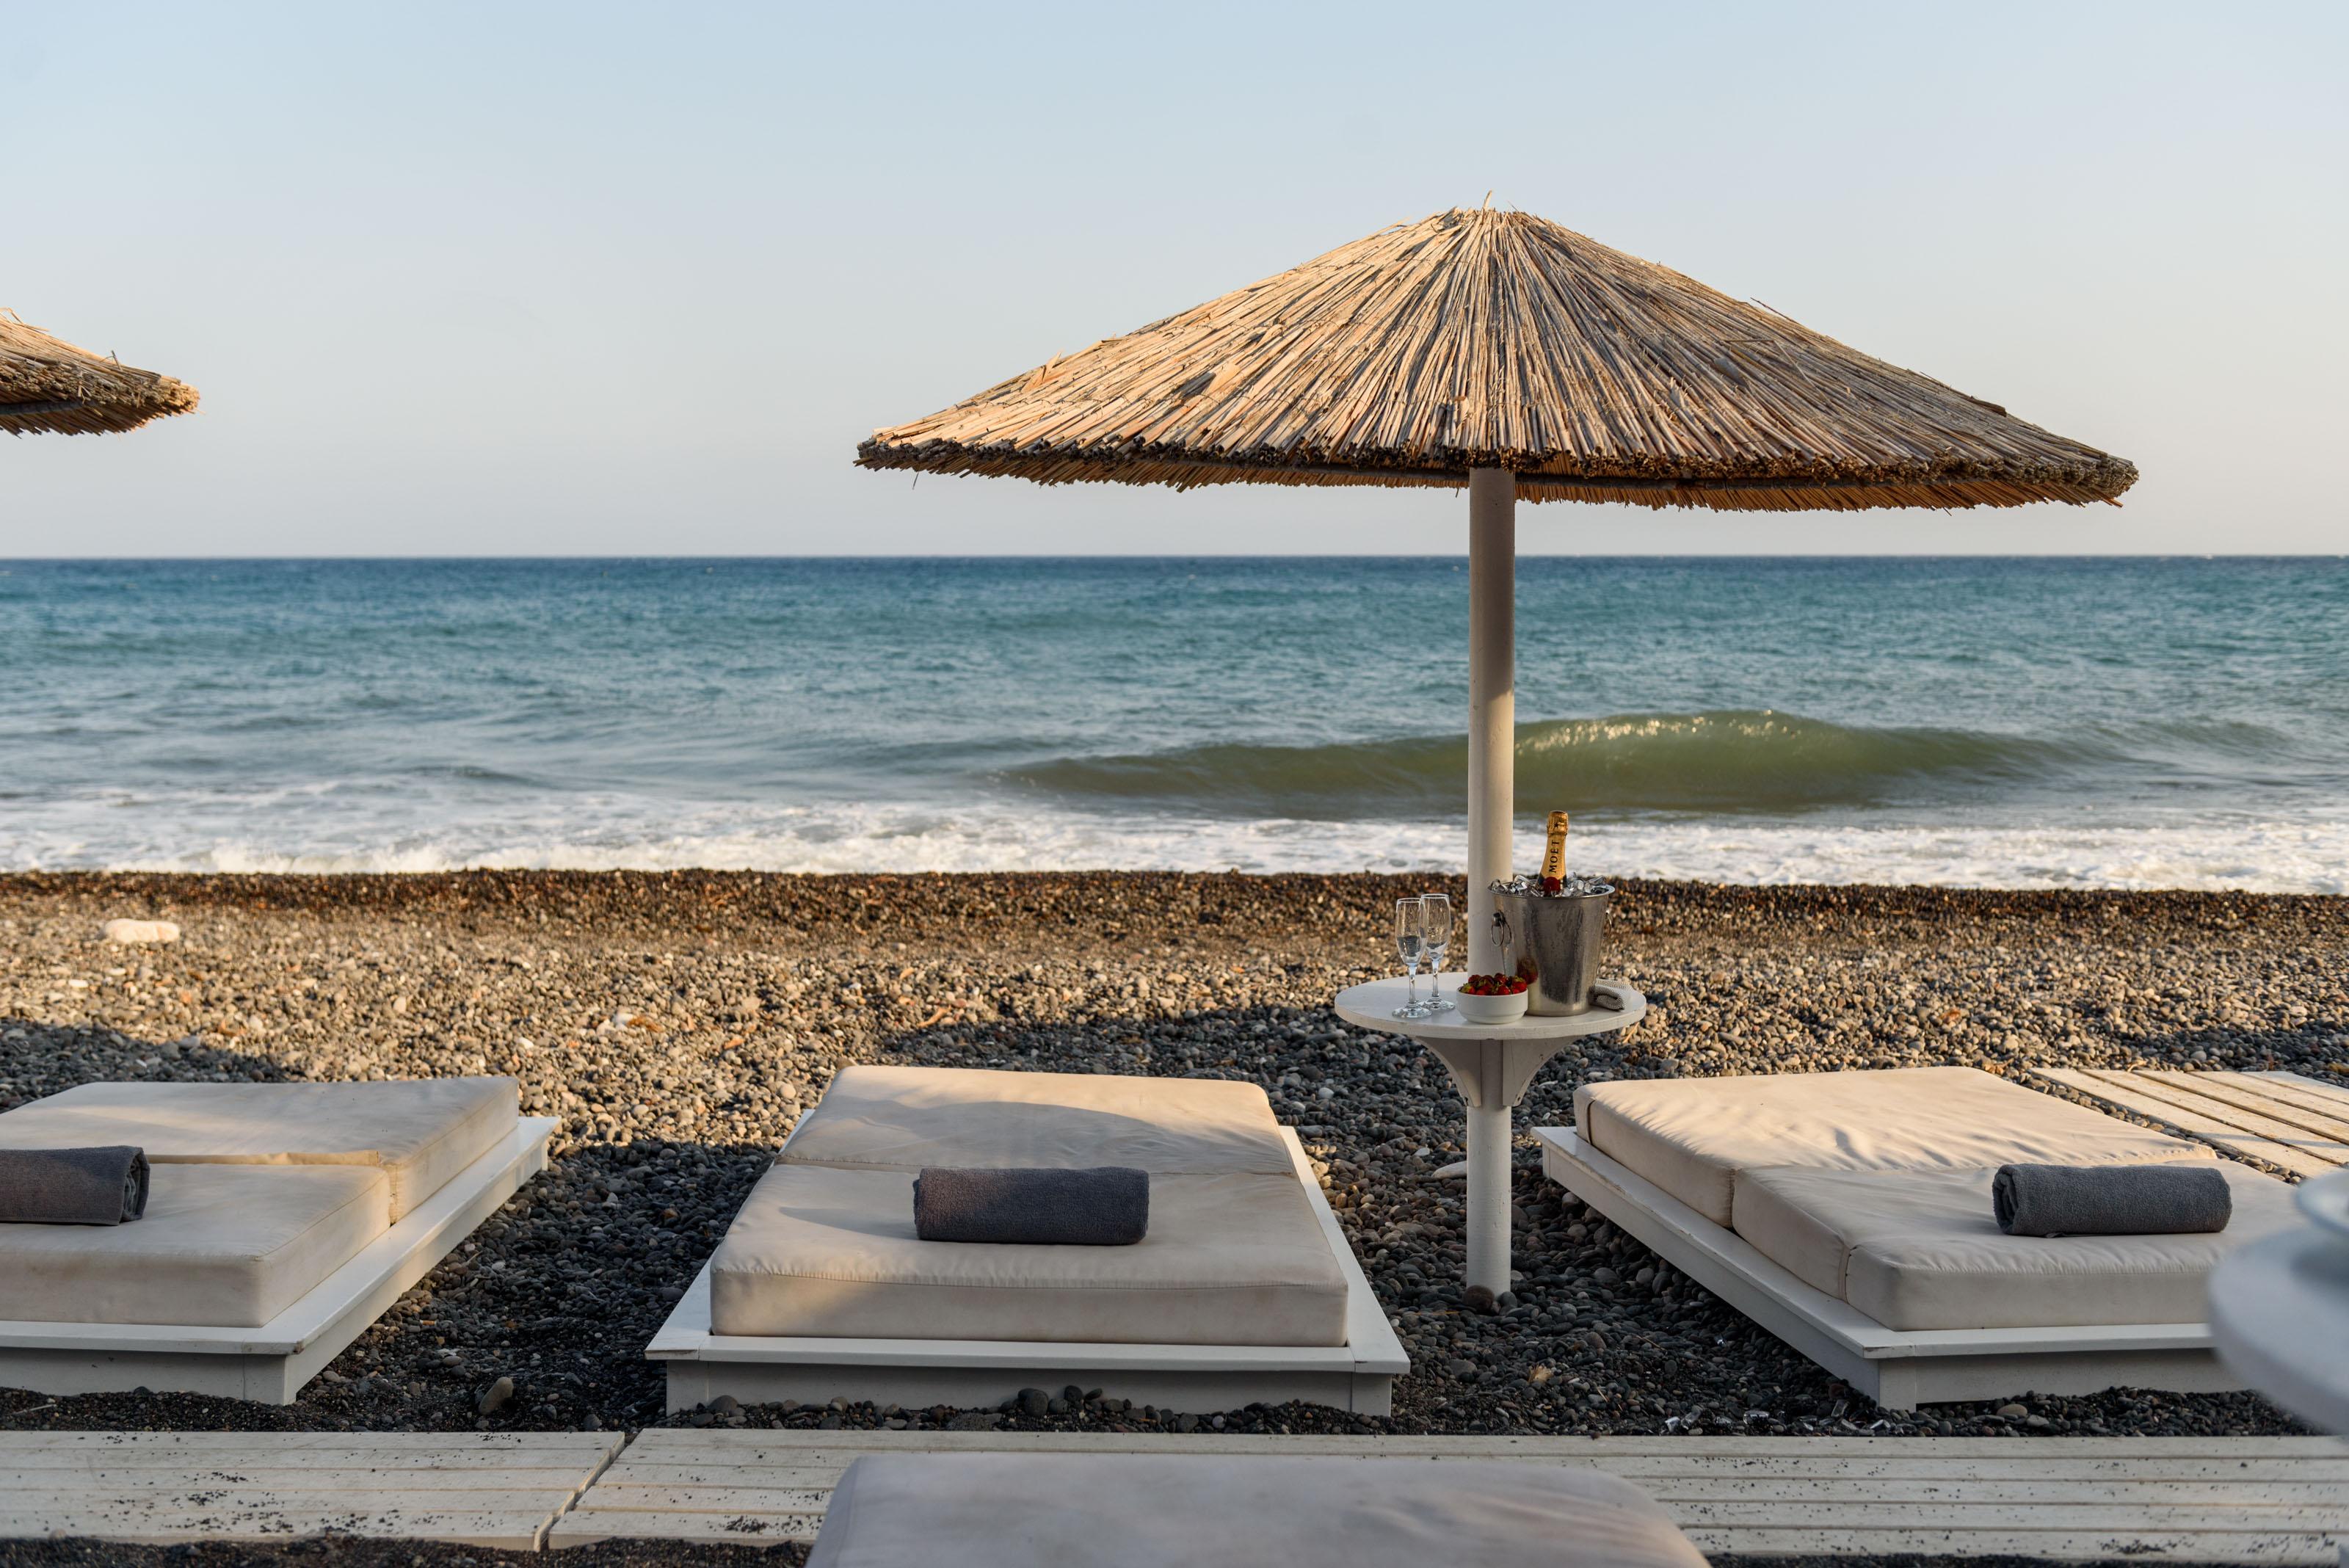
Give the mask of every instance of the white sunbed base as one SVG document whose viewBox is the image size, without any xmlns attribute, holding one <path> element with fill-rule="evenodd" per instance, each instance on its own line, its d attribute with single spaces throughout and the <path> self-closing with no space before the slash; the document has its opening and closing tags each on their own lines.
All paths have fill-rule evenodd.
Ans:
<svg viewBox="0 0 2349 1568">
<path fill-rule="evenodd" d="M 674 1413 L 726 1395 L 746 1403 L 845 1397 L 916 1407 L 938 1404 L 991 1407 L 1024 1388 L 1101 1387 L 1107 1396 L 1184 1410 L 1221 1410 L 1257 1402 L 1308 1401 L 1369 1415 L 1391 1414 L 1392 1380 L 1409 1371 L 1408 1358 L 1363 1274 L 1293 1130 L 1281 1130 L 1324 1235 L 1347 1280 L 1347 1344 L 1337 1347 L 731 1336 L 711 1334 L 709 1269 L 706 1263 L 646 1352 L 667 1367 L 667 1408 Z"/>
<path fill-rule="evenodd" d="M 509 1138 L 483 1155 L 269 1323 L 258 1327 L 53 1323 L 0 1320 L 0 1385 L 61 1396 L 147 1388 L 289 1405 L 304 1386 L 546 1164 L 548 1143 L 559 1122 L 552 1118 L 523 1117 Z"/>
<path fill-rule="evenodd" d="M 1885 1409 L 1906 1410 L 1929 1403 L 1984 1400 L 2023 1394 L 2079 1395 L 2126 1386 L 2179 1392 L 2228 1391 L 2246 1386 L 2218 1360 L 2207 1324 L 2128 1324 L 1966 1330 L 1896 1331 L 1801 1281 L 1741 1239 L 1586 1143 L 1569 1127 L 1536 1128 L 1547 1175 L 1682 1272 Z"/>
</svg>

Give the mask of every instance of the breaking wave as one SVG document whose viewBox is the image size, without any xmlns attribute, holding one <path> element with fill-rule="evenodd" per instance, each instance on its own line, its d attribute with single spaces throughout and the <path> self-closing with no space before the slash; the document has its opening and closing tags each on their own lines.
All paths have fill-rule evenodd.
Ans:
<svg viewBox="0 0 2349 1568">
<path fill-rule="evenodd" d="M 2162 755 L 2174 769 L 2179 751 L 2273 746 L 2274 736 L 2251 725 L 2242 736 L 2211 732 L 2128 737 L 2100 733 L 2064 741 L 1955 729 L 1856 727 L 1768 710 L 1620 715 L 1521 724 L 1516 736 L 1516 790 L 1521 805 L 1569 802 L 1578 808 L 1673 812 L 1780 813 L 1822 807 L 1987 801 L 2039 787 L 2134 770 Z M 1319 817 L 1412 816 L 1457 810 L 1463 793 L 1467 745 L 1461 736 L 1416 736 L 1387 741 L 1298 746 L 1209 744 L 1144 754 L 1064 758 L 1009 773 L 1009 781 L 1069 800 L 1190 808 L 1231 815 Z"/>
</svg>

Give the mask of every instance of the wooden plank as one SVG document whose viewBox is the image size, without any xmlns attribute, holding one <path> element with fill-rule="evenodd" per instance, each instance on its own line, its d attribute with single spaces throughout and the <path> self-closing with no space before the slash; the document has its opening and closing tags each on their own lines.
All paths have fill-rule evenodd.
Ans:
<svg viewBox="0 0 2349 1568">
<path fill-rule="evenodd" d="M 2331 1481 L 2349 1487 L 2349 1454 L 2336 1460 L 1938 1460 L 1934 1458 L 1820 1458 L 1816 1460 L 1761 1460 L 1592 1453 L 1567 1458 L 1530 1453 L 1495 1453 L 1488 1460 L 1538 1465 L 1586 1465 L 1648 1483 L 1680 1477 L 1808 1477 L 1812 1479 L 1886 1479 L 1890 1481 Z M 731 1486 L 762 1477 L 791 1477 L 781 1486 L 803 1486 L 846 1470 L 857 1454 L 812 1455 L 740 1465 L 695 1465 L 691 1462 L 634 1462 L 604 1471 L 605 1480 L 632 1486 Z M 1433 1462 L 1454 1462 L 1466 1455 L 1419 1455 L 1399 1449 L 1374 1455 L 1331 1455 L 1335 1458 L 1426 1458 Z M 1152 1453 L 1143 1449 L 1101 1448 L 1102 1453 Z M 1184 1449 L 1161 1449 L 1157 1453 L 1196 1453 Z"/>
<path fill-rule="evenodd" d="M 1294 1437 L 1203 1434 L 767 1432 L 667 1428 L 645 1432 L 549 1532 L 551 1546 L 623 1537 L 763 1543 L 813 1538 L 832 1487 L 854 1459 L 876 1452 L 1092 1452 L 1324 1455 L 1580 1465 L 1631 1477 L 1706 1551 L 1720 1554 L 1942 1553 L 2093 1561 L 2145 1555 L 2202 1563 L 2332 1563 L 2336 1544 L 2349 1536 L 2349 1445 L 2323 1438 L 2071 1438 Z"/>
<path fill-rule="evenodd" d="M 2302 1528 L 2272 1514 L 2208 1516 L 2178 1527 L 2158 1527 L 2133 1511 L 2036 1510 L 2028 1520 L 1989 1503 L 1955 1521 L 1903 1511 L 1901 1528 L 1887 1528 L 1881 1505 L 1859 1505 L 1826 1516 L 1799 1504 L 1784 1511 L 1785 1522 L 1710 1521 L 1678 1504 L 1665 1503 L 1666 1511 L 1708 1552 L 1731 1554 L 1940 1553 L 1969 1556 L 2006 1555 L 2079 1560 L 2158 1556 L 2198 1562 L 2264 1562 L 2331 1564 L 2344 1532 L 2339 1527 Z M 708 1511 L 672 1513 L 607 1509 L 590 1503 L 561 1517 L 547 1535 L 550 1548 L 617 1538 L 693 1540 L 757 1544 L 813 1540 L 822 1523 L 818 1513 Z"/>
<path fill-rule="evenodd" d="M 2321 1532 L 2255 1532 L 2237 1536 L 2144 1532 L 2124 1533 L 2012 1531 L 1920 1532 L 1880 1527 L 1865 1529 L 1699 1527 L 1687 1532 L 1697 1548 L 1709 1555 L 1818 1556 L 1907 1554 L 2025 1557 L 2052 1561 L 2105 1562 L 2120 1557 L 2191 1562 L 2291 1564 L 2297 1568 L 2334 1568 L 2338 1548 L 2333 1539 Z"/>
<path fill-rule="evenodd" d="M 629 1465 L 672 1450 L 707 1459 L 731 1451 L 771 1452 L 971 1451 L 1130 1451 L 1247 1454 L 1359 1453 L 1454 1455 L 1457 1457 L 1645 1455 L 1729 1459 L 1930 1457 L 2120 1459 L 2199 1457 L 2225 1460 L 2293 1458 L 2349 1459 L 2349 1442 L 2332 1437 L 2098 1437 L 1971 1438 L 1832 1436 L 1743 1437 L 1354 1436 L 1220 1434 L 811 1431 L 660 1428 L 646 1429 L 629 1445 L 619 1462 Z"/>
<path fill-rule="evenodd" d="M 2251 1075 L 2228 1073 L 2192 1074 L 2154 1069 L 2133 1075 L 2180 1097 L 2180 1103 L 2207 1102 L 2213 1115 L 2298 1147 L 2337 1167 L 2349 1161 L 2349 1109 L 2304 1102 L 2303 1097 L 2278 1090 Z"/>
<path fill-rule="evenodd" d="M 536 1550 L 547 1526 L 587 1488 L 626 1440 L 620 1434 L 78 1433 L 13 1432 L 0 1435 L 0 1468 L 16 1480 L 0 1498 L 0 1537 L 81 1536 L 119 1541 L 277 1540 L 319 1535 L 443 1541 L 516 1551 Z"/>
<path fill-rule="evenodd" d="M 607 1432 L 525 1432 L 492 1433 L 409 1431 L 359 1432 L 69 1431 L 0 1429 L 0 1456 L 14 1463 L 18 1450 L 51 1452 L 89 1449 L 112 1454 L 161 1450 L 263 1450 L 289 1453 L 317 1449 L 345 1449 L 378 1452 L 413 1450 L 444 1456 L 471 1453 L 609 1453 L 622 1441 L 622 1434 Z"/>
<path fill-rule="evenodd" d="M 155 1511 L 130 1521 L 118 1511 L 19 1511 L 11 1500 L 0 1501 L 0 1539 L 82 1538 L 153 1543 L 190 1541 L 266 1540 L 275 1542 L 315 1536 L 345 1536 L 364 1539 L 429 1540 L 510 1551 L 537 1551 L 554 1517 L 553 1508 L 500 1513 L 471 1510 L 460 1504 L 447 1508 L 294 1509 L 239 1514 L 209 1510 Z"/>
<path fill-rule="evenodd" d="M 1987 1494 L 2014 1504 L 2188 1504 L 2250 1508 L 2292 1505 L 2343 1504 L 2349 1491 L 2340 1478 L 2249 1481 L 2091 1479 L 2063 1480 L 1940 1477 L 1861 1478 L 1717 1475 L 1639 1478 L 1640 1489 L 1653 1498 L 1693 1500 L 1766 1499 L 1860 1502 L 1968 1502 Z M 730 1506 L 759 1511 L 800 1510 L 830 1492 L 841 1472 L 750 1473 L 740 1480 L 608 1478 L 594 1487 L 594 1506 L 683 1511 Z M 1511 1460 L 1496 1462 L 1541 1464 L 1551 1461 Z M 781 1502 L 746 1501 L 781 1497 Z"/>
<path fill-rule="evenodd" d="M 2176 1075 L 2043 1067 L 2033 1070 L 2038 1076 L 2156 1121 L 2221 1148 L 2305 1176 L 2322 1175 L 2349 1162 L 2349 1146 L 2304 1126 L 2232 1103 L 2242 1096 L 2181 1080 L 2220 1079 L 2230 1075 Z"/>
<path fill-rule="evenodd" d="M 572 1500 L 565 1490 L 492 1485 L 469 1489 L 409 1488 L 355 1494 L 298 1489 L 283 1490 L 198 1480 L 183 1487 L 141 1489 L 11 1487 L 1 1507 L 18 1514 L 58 1509 L 80 1511 L 115 1509 L 133 1517 L 194 1510 L 238 1515 L 257 1513 L 360 1514 L 419 1510 L 506 1513 L 535 1509 L 550 1517 Z"/>
<path fill-rule="evenodd" d="M 2135 1082 L 2175 1097 L 2181 1104 L 2205 1103 L 2214 1116 L 2240 1122 L 2249 1131 L 2265 1131 L 2267 1123 L 2313 1136 L 2318 1144 L 2339 1149 L 2349 1141 L 2349 1120 L 2330 1106 L 2315 1107 L 2248 1075 L 2222 1073 L 2187 1073 L 2158 1068 L 2127 1072 L 2101 1071 L 2095 1074 L 2108 1081 Z"/>
<path fill-rule="evenodd" d="M 837 1480 L 828 1484 L 798 1486 L 781 1483 L 695 1485 L 664 1485 L 598 1484 L 582 1505 L 601 1510 L 667 1513 L 719 1512 L 760 1514 L 823 1512 Z"/>
<path fill-rule="evenodd" d="M 610 1539 L 650 1539 L 719 1542 L 753 1547 L 812 1542 L 823 1522 L 821 1513 L 761 1517 L 745 1514 L 727 1515 L 703 1513 L 654 1514 L 583 1506 L 561 1516 L 549 1530 L 545 1543 L 551 1548 L 585 1545 Z"/>
<path fill-rule="evenodd" d="M 2033 1481 L 2158 1485 L 2292 1483 L 2301 1481 L 2349 1489 L 2349 1459 L 2210 1460 L 1938 1460 L 1928 1459 L 1768 1460 L 1678 1459 L 1658 1456 L 1589 1456 L 1562 1459 L 1526 1455 L 1491 1456 L 1491 1462 L 1572 1463 L 1637 1480 L 1644 1490 L 1713 1478 L 1756 1481 L 1923 1480 L 1960 1483 Z M 734 1465 L 644 1463 L 612 1468 L 599 1484 L 639 1486 L 740 1485 L 830 1486 L 855 1456 L 811 1456 L 803 1462 Z"/>
<path fill-rule="evenodd" d="M 1987 1498 L 1972 1503 L 1902 1504 L 1899 1517 L 1904 1530 L 1924 1532 L 1999 1529 L 2166 1533 L 2349 1532 L 2349 1506 L 2284 1505 L 2271 1509 L 2044 1504 L 2016 1506 L 2001 1498 Z M 1883 1522 L 1884 1505 L 1872 1502 L 1782 1501 L 1766 1500 L 1684 1500 L 1666 1504 L 1666 1511 L 1684 1527 L 1704 1524 L 1727 1527 L 1868 1528 Z"/>
<path fill-rule="evenodd" d="M 2243 1074 L 2231 1074 L 2227 1075 L 2256 1081 L 2262 1092 L 2284 1102 L 2349 1121 L 2349 1085 L 2322 1082 L 2302 1075 L 2282 1071 L 2261 1071 Z"/>
<path fill-rule="evenodd" d="M 146 1484 L 149 1479 L 177 1475 L 281 1480 L 313 1484 L 364 1484 L 371 1478 L 398 1485 L 440 1485 L 432 1478 L 459 1478 L 496 1475 L 530 1479 L 533 1484 L 581 1484 L 598 1469 L 593 1461 L 570 1460 L 551 1462 L 527 1459 L 506 1464 L 475 1461 L 441 1461 L 429 1455 L 326 1455 L 316 1465 L 289 1465 L 278 1457 L 222 1455 L 172 1461 L 155 1458 L 109 1461 L 67 1456 L 26 1455 L 25 1463 L 4 1462 L 8 1473 L 27 1478 L 43 1477 L 43 1484 L 79 1484 L 102 1476 L 125 1484 Z"/>
<path fill-rule="evenodd" d="M 539 1465 L 447 1465 L 437 1470 L 413 1464 L 373 1469 L 286 1469 L 279 1465 L 128 1465 L 90 1470 L 77 1465 L 20 1465 L 11 1473 L 16 1487 L 44 1490 L 152 1490 L 205 1486 L 259 1486 L 306 1494 L 342 1490 L 344 1493 L 445 1493 L 450 1490 L 536 1489 L 550 1493 L 584 1489 L 595 1470 L 583 1464 L 553 1470 Z"/>
<path fill-rule="evenodd" d="M 2304 1121 L 2313 1127 L 2327 1128 L 2349 1139 L 2349 1092 L 2295 1074 L 2228 1071 L 2193 1072 L 2166 1068 L 2140 1069 L 2143 1075 L 2264 1109 L 2287 1120 Z"/>
<path fill-rule="evenodd" d="M 1864 1525 L 1728 1526 L 1693 1521 L 1682 1524 L 1700 1551 L 1716 1555 L 1944 1554 L 1957 1556 L 2013 1556 L 2072 1562 L 2151 1557 L 2201 1563 L 2266 1563 L 2333 1566 L 2338 1549 L 2335 1532 L 2251 1528 L 2237 1532 L 1998 1528 L 1930 1530 L 1884 1527 L 1879 1514 Z M 584 1508 L 562 1516 L 547 1532 L 546 1544 L 554 1549 L 616 1539 L 656 1539 L 729 1542 L 754 1546 L 812 1542 L 822 1525 L 820 1515 L 658 1514 Z"/>
<path fill-rule="evenodd" d="M 2134 1508 L 2187 1505 L 2198 1508 L 2261 1510 L 2279 1507 L 2324 1506 L 2349 1509 L 2349 1492 L 2338 1479 L 2245 1481 L 1984 1480 L 1981 1478 L 1821 1478 L 1783 1476 L 1641 1479 L 1640 1490 L 1660 1500 L 1702 1501 L 1768 1500 L 1861 1504 L 1945 1502 L 1965 1504 L 1988 1497 L 2005 1506 L 2122 1504 Z"/>
<path fill-rule="evenodd" d="M 40 1448 L 0 1449 L 0 1466 L 108 1465 L 129 1466 L 150 1465 L 181 1466 L 217 1461 L 313 1469 L 351 1465 L 406 1464 L 434 1468 L 477 1466 L 557 1469 L 600 1461 L 619 1448 L 618 1433 L 608 1444 L 572 1449 L 486 1449 L 409 1447 L 388 1448 L 349 1442 L 315 1448 L 254 1448 L 233 1442 L 171 1448 Z"/>
<path fill-rule="evenodd" d="M 2319 1507 L 2349 1520 L 2349 1492 L 2338 1480 L 2252 1483 L 1981 1481 L 1977 1480 L 1838 1480 L 1774 1476 L 1733 1478 L 1675 1478 L 1640 1482 L 1640 1490 L 1657 1500 L 1700 1505 L 1743 1503 L 1799 1504 L 1807 1507 L 1880 1507 L 1889 1503 L 1979 1506 L 1988 1498 L 1992 1505 L 2015 1510 L 2118 1506 L 2151 1514 L 2164 1508 L 2185 1507 L 2202 1512 L 2289 1511 Z M 774 1479 L 731 1483 L 669 1484 L 605 1480 L 594 1487 L 592 1507 L 662 1512 L 741 1511 L 759 1513 L 822 1511 L 833 1485 Z"/>
<path fill-rule="evenodd" d="M 2317 1174 L 2333 1168 L 2288 1141 L 2271 1137 L 2241 1124 L 2239 1116 L 2216 1115 L 2205 1103 L 2148 1083 L 2130 1082 L 2143 1075 L 2041 1067 L 2037 1075 L 2226 1150 L 2303 1176 Z"/>
</svg>

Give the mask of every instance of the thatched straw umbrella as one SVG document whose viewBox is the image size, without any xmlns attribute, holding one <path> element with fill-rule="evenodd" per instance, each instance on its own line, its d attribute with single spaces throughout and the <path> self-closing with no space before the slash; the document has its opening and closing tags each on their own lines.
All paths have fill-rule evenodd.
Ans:
<svg viewBox="0 0 2349 1568">
<path fill-rule="evenodd" d="M 1749 512 L 2111 502 L 2136 480 L 2133 464 L 2010 416 L 2004 409 L 1856 351 L 1785 317 L 1522 212 L 1454 210 L 1390 228 L 1238 291 L 1039 366 L 925 419 L 879 431 L 858 449 L 861 467 L 1024 477 L 1042 483 L 1466 485 L 1470 492 L 1469 965 L 1494 969 L 1488 882 L 1507 873 L 1513 806 L 1514 502 L 1574 500 Z"/>
<path fill-rule="evenodd" d="M 196 389 L 157 373 L 127 367 L 109 357 L 99 357 L 22 322 L 11 312 L 0 311 L 0 431 L 16 434 L 41 431 L 67 434 L 129 431 L 157 418 L 189 411 L 199 402 Z"/>
<path fill-rule="evenodd" d="M 856 459 L 865 468 L 1194 486 L 1226 483 L 1467 486 L 1470 495 L 1469 970 L 1500 969 L 1489 883 L 1508 872 L 1513 809 L 1515 502 L 1571 499 L 1746 512 L 2110 502 L 2136 480 L 2131 463 L 2051 433 L 1930 379 L 1865 356 L 1791 320 L 1526 213 L 1453 210 L 1387 230 L 1237 292 L 1038 367 L 927 418 L 875 432 Z M 1506 1046 L 1491 1042 L 1472 1059 L 1445 1059 L 1467 1106 L 1466 1280 L 1498 1295 L 1509 1288 L 1509 1115 L 1530 1068 L 1509 1086 Z"/>
</svg>

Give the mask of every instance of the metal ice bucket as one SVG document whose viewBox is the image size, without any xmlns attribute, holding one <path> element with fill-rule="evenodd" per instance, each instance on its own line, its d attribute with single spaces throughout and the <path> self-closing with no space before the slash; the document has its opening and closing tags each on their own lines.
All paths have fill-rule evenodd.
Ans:
<svg viewBox="0 0 2349 1568">
<path fill-rule="evenodd" d="M 1610 886 L 1586 894 L 1542 896 L 1495 883 L 1495 932 L 1506 970 L 1531 981 L 1527 1010 L 1537 1016 L 1576 1015 L 1591 1008 L 1590 990 L 1597 979 Z"/>
</svg>

